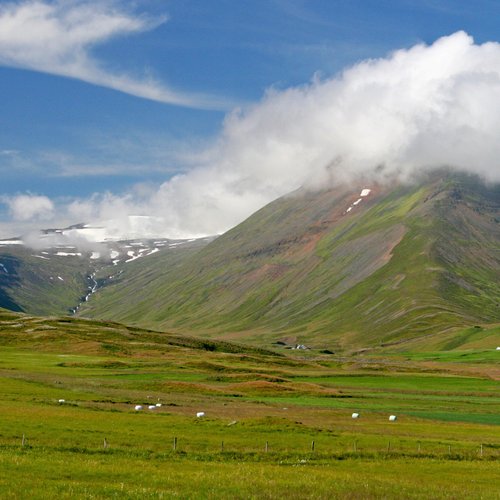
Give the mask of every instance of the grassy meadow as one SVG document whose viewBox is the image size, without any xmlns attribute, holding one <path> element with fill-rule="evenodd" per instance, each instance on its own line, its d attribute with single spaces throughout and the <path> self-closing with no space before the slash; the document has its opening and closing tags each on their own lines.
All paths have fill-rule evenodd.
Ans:
<svg viewBox="0 0 500 500">
<path fill-rule="evenodd" d="M 464 359 L 459 351 L 365 355 L 342 358 L 313 351 L 267 350 L 129 328 L 117 324 L 71 319 L 42 319 L 3 312 L 0 316 L 0 498 L 98 498 L 107 497 L 136 498 L 500 498 L 500 352 L 468 351 Z M 392 413 L 398 417 L 395 423 L 387 419 Z M 353 420 L 353 411 L 361 415 Z M 136 412 L 135 405 L 145 408 Z"/>
</svg>

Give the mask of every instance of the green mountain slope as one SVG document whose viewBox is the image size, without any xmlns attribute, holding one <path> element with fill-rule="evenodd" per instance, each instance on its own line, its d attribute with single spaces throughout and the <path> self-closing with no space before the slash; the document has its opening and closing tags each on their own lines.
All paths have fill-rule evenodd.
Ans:
<svg viewBox="0 0 500 500">
<path fill-rule="evenodd" d="M 50 259 L 43 256 L 36 256 L 34 251 L 21 245 L 0 248 L 0 306 L 10 310 L 40 315 L 53 314 L 66 314 L 82 300 L 91 286 L 90 275 L 93 271 L 94 266 L 87 260 L 77 257 L 58 257 L 54 255 Z"/>
<path fill-rule="evenodd" d="M 200 251 L 181 261 L 163 267 L 159 255 L 155 270 L 134 274 L 131 265 L 114 284 L 100 291 L 82 310 L 82 314 L 140 325 L 175 329 L 222 337 L 260 341 L 264 333 L 267 339 L 312 343 L 338 349 L 407 345 L 425 345 L 424 338 L 436 345 L 436 336 L 447 342 L 451 333 L 469 327 L 500 323 L 500 192 L 498 187 L 486 187 L 475 178 L 445 174 L 435 174 L 419 184 L 386 187 L 362 185 L 314 193 L 301 192 L 275 201 Z M 371 188 L 368 196 L 360 197 L 360 190 Z"/>
<path fill-rule="evenodd" d="M 13 311 L 37 315 L 63 315 L 74 313 L 99 287 L 108 283 L 121 274 L 130 265 L 134 265 L 132 274 L 135 278 L 139 269 L 146 269 L 145 277 L 146 281 L 149 273 L 155 274 L 156 258 L 161 254 L 163 263 L 176 262 L 193 251 L 207 244 L 210 238 L 195 240 L 134 240 L 99 244 L 96 248 L 101 252 L 80 251 L 75 247 L 61 247 L 47 248 L 43 251 L 33 249 L 20 242 L 0 241 L 0 306 Z M 150 259 L 151 263 L 143 265 L 142 261 Z"/>
</svg>

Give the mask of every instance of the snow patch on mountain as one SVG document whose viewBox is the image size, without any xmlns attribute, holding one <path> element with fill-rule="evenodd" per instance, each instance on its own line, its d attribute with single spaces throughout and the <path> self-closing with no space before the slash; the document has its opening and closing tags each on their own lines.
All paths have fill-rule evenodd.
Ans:
<svg viewBox="0 0 500 500">
<path fill-rule="evenodd" d="M 20 239 L 12 239 L 10 240 L 0 240 L 0 246 L 18 245 L 22 245 L 25 243 Z"/>
<path fill-rule="evenodd" d="M 371 193 L 371 189 L 367 188 L 364 188 L 359 195 L 360 197 L 355 201 L 346 209 L 345 214 L 350 213 L 353 209 L 355 207 L 359 205 L 363 200 L 363 198 L 365 198 Z"/>
<path fill-rule="evenodd" d="M 173 249 L 183 245 L 193 243 L 197 239 L 182 240 L 164 239 L 157 236 L 149 238 L 134 238 L 140 233 L 144 233 L 144 226 L 147 230 L 151 217 L 134 216 L 129 218 L 129 224 L 126 229 L 113 227 L 113 220 L 101 225 L 79 224 L 61 229 L 46 229 L 36 233 L 31 233 L 20 238 L 12 238 L 8 240 L 0 240 L 0 248 L 6 248 L 12 245 L 25 246 L 38 251 L 31 257 L 44 260 L 75 257 L 87 259 L 92 262 L 96 269 L 101 265 L 109 264 L 118 265 L 122 263 L 129 263 L 141 258 L 149 256 L 164 250 Z"/>
</svg>

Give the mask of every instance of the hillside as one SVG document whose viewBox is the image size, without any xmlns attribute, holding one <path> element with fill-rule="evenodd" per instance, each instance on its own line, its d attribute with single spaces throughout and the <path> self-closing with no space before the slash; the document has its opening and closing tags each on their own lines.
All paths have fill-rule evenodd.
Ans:
<svg viewBox="0 0 500 500">
<path fill-rule="evenodd" d="M 120 278 L 94 296 L 82 310 L 82 315 L 116 320 L 130 324 L 195 332 L 199 334 L 264 343 L 278 340 L 307 343 L 335 350 L 387 347 L 394 349 L 438 349 L 453 341 L 457 332 L 469 331 L 456 346 L 482 341 L 485 346 L 499 341 L 494 324 L 500 323 L 500 192 L 498 187 L 485 186 L 475 178 L 441 173 L 432 175 L 419 183 L 398 186 L 356 185 L 319 192 L 298 192 L 275 201 L 192 256 L 168 266 L 162 266 L 159 256 L 155 270 L 136 274 L 131 264 Z"/>
<path fill-rule="evenodd" d="M 208 353 L 212 353 L 212 357 L 222 357 L 226 354 L 281 357 L 278 353 L 249 346 L 221 341 L 215 341 L 131 327 L 117 323 L 97 321 L 68 317 L 39 317 L 17 313 L 0 308 L 0 346 L 21 348 L 43 352 L 58 352 L 93 355 L 136 356 L 142 359 L 145 355 L 156 356 L 183 350 L 184 356 L 195 356 L 201 360 Z"/>
<path fill-rule="evenodd" d="M 92 287 L 91 276 L 94 267 L 91 262 L 77 257 L 57 255 L 55 251 L 49 256 L 47 251 L 42 254 L 19 244 L 0 246 L 0 306 L 14 311 L 43 315 L 48 314 L 66 314 L 80 302 Z M 64 253 L 69 253 L 66 248 Z"/>
<path fill-rule="evenodd" d="M 134 262 L 136 270 L 139 262 L 147 261 L 146 269 L 155 269 L 156 258 L 161 254 L 163 262 L 176 261 L 207 244 L 210 239 L 187 240 L 158 239 L 154 240 L 88 241 L 79 234 L 92 230 L 79 225 L 62 230 L 46 230 L 38 244 L 43 248 L 33 249 L 20 239 L 0 240 L 0 306 L 13 311 L 37 315 L 64 315 L 76 312 L 83 303 L 101 286 L 111 281 Z M 83 244 L 83 249 L 71 244 L 75 231 L 79 231 L 76 240 L 78 245 Z M 53 244 L 54 237 L 58 237 L 57 244 Z"/>
</svg>

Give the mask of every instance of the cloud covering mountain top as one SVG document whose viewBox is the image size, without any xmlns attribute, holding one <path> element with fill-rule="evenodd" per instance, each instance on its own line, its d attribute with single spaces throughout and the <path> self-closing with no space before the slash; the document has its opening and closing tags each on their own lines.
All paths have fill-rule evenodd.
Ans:
<svg viewBox="0 0 500 500">
<path fill-rule="evenodd" d="M 148 193 L 132 193 L 122 196 L 107 194 L 73 202 L 65 209 L 82 220 L 101 220 L 134 214 L 155 216 L 157 235 L 173 237 L 198 236 L 223 232 L 241 221 L 266 203 L 301 186 L 321 188 L 362 177 L 380 181 L 397 178 L 406 179 L 419 172 L 445 166 L 477 174 L 490 181 L 500 181 L 500 140 L 500 44 L 495 42 L 478 45 L 465 32 L 457 32 L 430 45 L 420 44 L 408 49 L 399 50 L 382 59 L 366 60 L 331 78 L 315 77 L 308 85 L 282 90 L 270 89 L 260 102 L 244 110 L 235 110 L 226 117 L 221 134 L 211 147 L 186 159 L 193 166 L 188 173 L 174 177 Z"/>
</svg>

